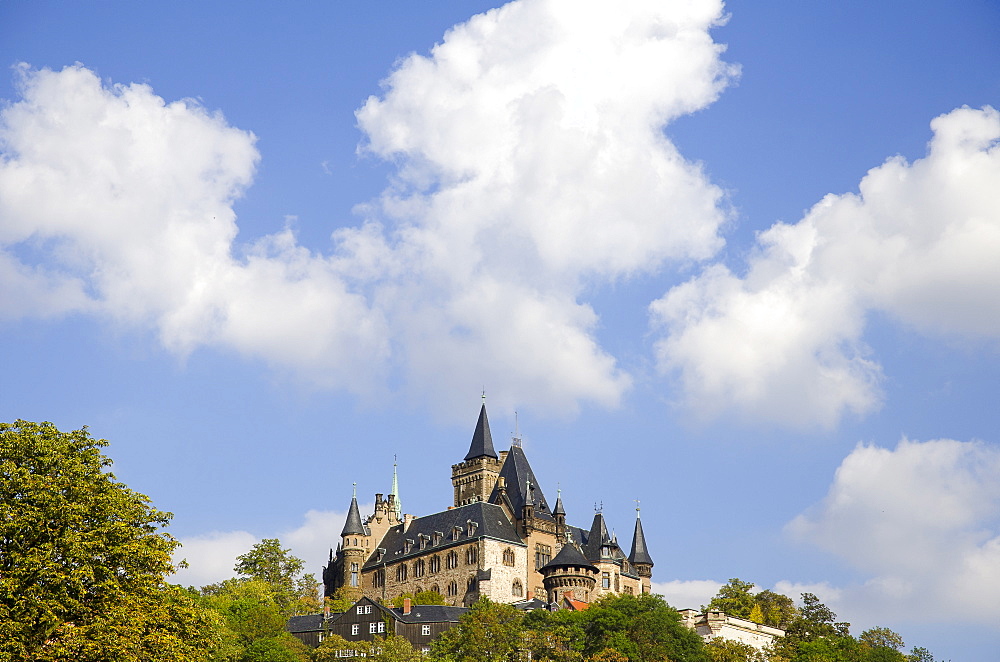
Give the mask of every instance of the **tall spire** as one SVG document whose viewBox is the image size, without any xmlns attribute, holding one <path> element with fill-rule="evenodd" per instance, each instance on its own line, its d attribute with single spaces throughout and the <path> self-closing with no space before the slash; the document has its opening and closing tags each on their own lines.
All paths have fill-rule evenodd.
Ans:
<svg viewBox="0 0 1000 662">
<path fill-rule="evenodd" d="M 340 536 L 357 535 L 366 535 L 360 514 L 356 497 L 356 482 L 355 485 L 355 494 L 352 498 L 351 503 L 345 525 Z"/>
<path fill-rule="evenodd" d="M 631 550 L 628 558 L 630 563 L 635 564 L 646 564 L 650 566 L 655 565 L 648 552 L 645 541 L 639 513 L 638 501 L 637 503 L 637 515 Z"/>
<path fill-rule="evenodd" d="M 498 460 L 498 456 L 493 445 L 485 404 L 485 401 L 481 408 L 480 414 L 474 434 L 471 442 L 469 451 L 464 459 L 469 460 L 480 457 L 491 457 Z"/>
<path fill-rule="evenodd" d="M 391 492 L 395 497 L 394 504 L 395 514 L 397 519 L 401 519 L 401 502 L 399 494 L 398 483 L 397 468 L 396 457 L 394 454 L 393 476 Z"/>
</svg>

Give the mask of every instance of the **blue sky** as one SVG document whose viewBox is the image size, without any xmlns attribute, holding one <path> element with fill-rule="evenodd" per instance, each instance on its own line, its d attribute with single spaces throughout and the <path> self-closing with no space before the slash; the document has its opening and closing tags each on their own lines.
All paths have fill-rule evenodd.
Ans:
<svg viewBox="0 0 1000 662">
<path fill-rule="evenodd" d="M 489 2 L 175 4 L 0 2 L 0 99 L 0 362 L 0 419 L 48 420 L 109 439 L 117 476 L 175 515 L 171 531 L 184 542 L 190 584 L 221 578 L 256 538 L 280 536 L 316 570 L 341 526 L 354 481 L 363 500 L 388 489 L 396 455 L 404 510 L 420 516 L 450 504 L 450 465 L 464 456 L 485 386 L 494 440 L 509 439 L 516 411 L 527 454 L 550 500 L 559 485 L 572 522 L 586 526 L 598 501 L 623 539 L 628 539 L 639 498 L 658 588 L 679 608 L 701 604 L 730 576 L 787 592 L 815 591 L 854 629 L 885 625 L 948 660 L 991 660 L 1000 641 L 1000 492 L 997 423 L 1000 254 L 1000 73 L 1000 8 L 984 1 L 893 3 L 695 2 L 681 3 L 518 2 L 491 13 Z"/>
</svg>

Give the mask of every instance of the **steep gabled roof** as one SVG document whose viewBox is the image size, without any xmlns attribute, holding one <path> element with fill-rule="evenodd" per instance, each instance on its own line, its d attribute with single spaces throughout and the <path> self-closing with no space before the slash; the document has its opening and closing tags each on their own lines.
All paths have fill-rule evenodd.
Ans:
<svg viewBox="0 0 1000 662">
<path fill-rule="evenodd" d="M 457 623 L 462 615 L 468 612 L 469 608 L 463 607 L 440 605 L 421 605 L 413 604 L 409 614 L 404 614 L 402 608 L 393 608 L 389 609 L 397 620 L 406 623 L 440 623 L 444 622 Z"/>
<path fill-rule="evenodd" d="M 472 438 L 469 451 L 464 459 L 469 460 L 484 456 L 499 459 L 493 445 L 485 404 L 483 403 L 475 431 Z"/>
<path fill-rule="evenodd" d="M 469 504 L 414 519 L 405 531 L 402 524 L 391 527 L 377 546 L 385 551 L 381 559 L 375 554 L 364 564 L 364 570 L 424 554 L 482 538 L 496 539 L 520 546 L 524 546 L 514 526 L 500 506 L 483 501 Z M 458 540 L 453 540 L 452 533 L 455 527 L 462 527 Z M 475 532 L 469 536 L 469 521 L 475 524 Z M 440 533 L 438 542 L 434 545 L 435 533 Z M 425 546 L 421 548 L 421 536 L 425 537 Z M 412 541 L 407 552 L 407 541 Z"/>
<path fill-rule="evenodd" d="M 499 476 L 504 478 L 506 493 L 514 512 L 514 517 L 520 517 L 522 508 L 528 500 L 527 493 L 529 482 L 531 487 L 530 503 L 534 506 L 534 516 L 542 519 L 553 520 L 552 514 L 541 488 L 521 447 L 517 446 L 512 446 L 501 469 Z M 499 492 L 499 485 L 496 485 L 488 501 L 493 503 Z"/>
<path fill-rule="evenodd" d="M 345 525 L 340 536 L 355 535 L 368 535 L 360 516 L 357 500 L 355 495 L 352 499 Z"/>
<path fill-rule="evenodd" d="M 637 515 L 631 550 L 628 558 L 631 564 L 644 564 L 653 565 L 653 561 L 650 556 L 647 549 L 640 518 Z"/>
</svg>

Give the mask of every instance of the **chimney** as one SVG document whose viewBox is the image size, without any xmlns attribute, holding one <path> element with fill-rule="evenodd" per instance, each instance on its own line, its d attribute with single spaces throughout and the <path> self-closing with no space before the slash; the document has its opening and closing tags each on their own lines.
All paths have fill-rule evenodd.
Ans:
<svg viewBox="0 0 1000 662">
<path fill-rule="evenodd" d="M 328 602 L 325 602 L 324 609 L 324 617 L 325 621 L 330 619 L 331 610 L 330 606 Z"/>
<path fill-rule="evenodd" d="M 403 612 L 402 610 L 403 615 L 409 615 L 411 611 L 411 598 L 404 598 L 403 603 Z"/>
</svg>

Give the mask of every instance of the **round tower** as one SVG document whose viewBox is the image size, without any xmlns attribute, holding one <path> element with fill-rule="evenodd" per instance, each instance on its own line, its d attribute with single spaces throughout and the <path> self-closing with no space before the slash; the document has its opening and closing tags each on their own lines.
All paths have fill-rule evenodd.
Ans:
<svg viewBox="0 0 1000 662">
<path fill-rule="evenodd" d="M 559 603 L 569 591 L 573 598 L 588 603 L 594 593 L 599 570 L 586 559 L 580 549 L 571 541 L 567 539 L 558 554 L 540 569 L 543 579 L 543 585 L 546 591 L 548 603 Z"/>
</svg>

